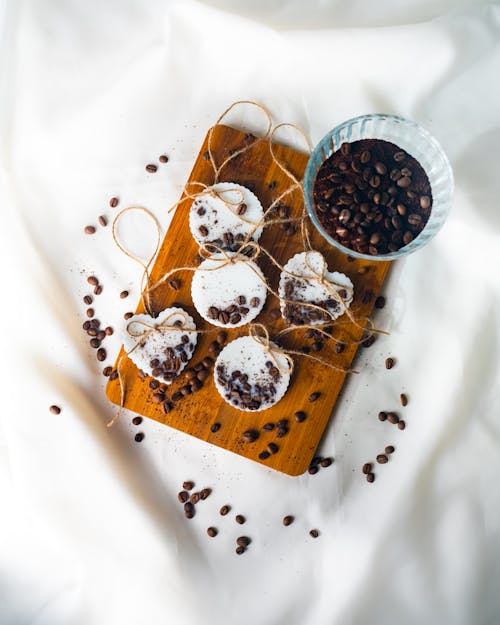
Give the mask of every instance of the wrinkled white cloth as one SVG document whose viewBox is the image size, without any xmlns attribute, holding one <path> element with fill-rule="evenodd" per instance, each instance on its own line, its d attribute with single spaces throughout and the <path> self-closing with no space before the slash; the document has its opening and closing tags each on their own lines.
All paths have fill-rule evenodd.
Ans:
<svg viewBox="0 0 500 625">
<path fill-rule="evenodd" d="M 492 625 L 500 623 L 500 427 L 499 423 L 500 249 L 500 6 L 471 0 L 352 0 L 167 1 L 163 0 L 11 0 L 2 5 L 0 114 L 2 299 L 1 320 L 3 349 L 0 455 L 0 625 L 155 625 L 159 623 L 265 625 Z M 113 410 L 103 395 L 104 378 L 81 330 L 88 274 L 95 272 L 105 289 L 94 305 L 100 320 L 116 327 L 137 301 L 140 269 L 113 246 L 109 227 L 87 237 L 82 229 L 101 214 L 112 215 L 108 198 L 119 195 L 121 205 L 144 204 L 168 227 L 167 209 L 178 197 L 206 131 L 224 108 L 236 99 L 255 99 L 269 106 L 276 120 L 300 123 L 315 142 L 337 123 L 361 113 L 391 112 L 417 120 L 435 135 L 449 155 L 457 179 L 453 211 L 442 232 L 423 250 L 396 264 L 386 288 L 387 304 L 375 319 L 390 332 L 357 360 L 362 373 L 347 383 L 319 451 L 335 457 L 334 465 L 314 476 L 287 477 L 153 422 L 144 422 L 145 441 L 137 445 L 129 415 L 107 430 Z M 214 490 L 192 521 L 185 520 L 175 494 L 185 478 Z M 377 420 L 378 410 L 397 407 L 400 392 L 408 392 L 405 432 Z M 145 221 L 135 220 L 125 234 L 136 252 L 146 254 L 153 235 Z M 376 467 L 376 482 L 368 485 L 359 470 L 391 443 L 397 448 L 387 465 Z M 231 119 L 248 127 L 263 127 L 259 117 L 243 111 Z M 234 555 L 235 538 L 245 533 L 254 541 L 243 556 Z M 143 167 L 166 152 L 171 160 L 149 175 Z M 119 347 L 118 332 L 106 342 L 111 364 Z M 383 363 L 388 354 L 397 358 L 396 368 L 386 372 Z M 231 503 L 232 514 L 220 518 L 218 508 Z M 205 532 L 211 523 L 221 531 L 213 540 Z M 59 417 L 48 413 L 50 403 L 63 406 Z M 285 513 L 297 517 L 290 527 L 281 526 Z M 248 517 L 243 527 L 233 522 L 236 512 Z M 117 297 L 125 287 L 132 292 L 128 300 Z M 317 540 L 307 534 L 312 527 L 321 531 Z"/>
</svg>

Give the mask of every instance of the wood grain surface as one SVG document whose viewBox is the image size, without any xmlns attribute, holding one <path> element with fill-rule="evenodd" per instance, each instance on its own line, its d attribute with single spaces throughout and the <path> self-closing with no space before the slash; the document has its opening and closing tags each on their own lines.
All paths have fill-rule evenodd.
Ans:
<svg viewBox="0 0 500 625">
<path fill-rule="evenodd" d="M 288 391 L 282 400 L 270 409 L 254 413 L 240 411 L 227 404 L 215 389 L 212 372 L 200 390 L 176 402 L 173 410 L 166 415 L 161 405 L 152 401 L 153 392 L 149 387 L 150 378 L 143 379 L 134 364 L 127 358 L 123 359 L 121 369 L 126 386 L 125 408 L 290 475 L 299 475 L 306 471 L 320 441 L 347 374 L 320 365 L 306 357 L 294 357 L 295 367 Z M 267 141 L 259 141 L 246 152 L 230 161 L 220 174 L 220 181 L 235 182 L 251 188 L 266 208 L 291 182 L 273 162 Z M 312 246 L 325 255 L 330 271 L 345 272 L 354 283 L 354 301 L 351 308 L 357 317 L 369 317 L 389 267 L 387 262 L 352 261 L 327 243 L 311 226 Z M 156 281 L 167 271 L 175 267 L 194 265 L 198 247 L 189 230 L 189 208 L 192 200 L 186 199 L 177 208 L 154 265 L 151 278 Z M 181 279 L 181 288 L 175 292 L 167 284 L 154 291 L 153 302 L 156 312 L 173 305 L 181 305 L 195 320 L 199 330 L 215 329 L 213 333 L 201 334 L 193 357 L 188 366 L 198 364 L 208 353 L 208 348 L 218 330 L 200 317 L 191 301 L 191 272 L 181 272 L 174 277 Z M 265 229 L 260 241 L 283 266 L 292 255 L 302 250 L 300 232 L 292 236 L 284 233 L 279 223 Z M 216 163 L 221 163 L 233 149 L 242 147 L 249 138 L 245 133 L 225 125 L 218 125 L 213 130 L 212 147 Z M 286 326 L 279 313 L 279 303 L 275 297 L 268 295 L 264 308 L 255 321 L 268 326 L 271 337 Z M 275 146 L 275 153 L 297 176 L 302 177 L 308 160 L 307 155 L 284 146 Z M 188 180 L 213 184 L 213 169 L 204 156 L 208 146 L 206 138 Z M 318 356 L 347 368 L 351 365 L 358 345 L 348 345 L 343 353 L 336 355 L 333 341 L 328 341 Z M 347 342 L 360 339 L 363 330 L 346 320 L 344 314 L 333 335 Z M 279 270 L 262 255 L 257 262 L 275 291 L 278 287 Z M 304 330 L 299 330 L 280 342 L 283 346 L 293 349 L 312 344 L 312 339 L 304 339 Z M 268 432 L 262 430 L 263 424 L 288 418 L 290 431 L 282 438 L 276 438 L 276 430 Z M 298 190 L 284 202 L 296 217 L 302 212 L 302 195 Z M 107 384 L 107 397 L 115 404 L 120 404 L 120 387 L 117 379 Z M 260 437 L 253 443 L 245 443 L 240 439 L 243 431 L 254 428 L 260 431 Z M 278 445 L 279 451 L 264 461 L 257 457 L 272 440 Z M 168 398 L 186 383 L 185 371 L 167 390 Z M 228 341 L 248 333 L 248 326 L 228 330 Z M 299 410 L 306 412 L 308 418 L 302 423 L 295 422 L 293 414 Z M 308 401 L 309 394 L 317 391 L 322 394 L 313 404 Z M 210 429 L 213 423 L 221 423 L 220 429 L 213 434 Z M 140 304 L 136 312 L 145 312 Z"/>
</svg>

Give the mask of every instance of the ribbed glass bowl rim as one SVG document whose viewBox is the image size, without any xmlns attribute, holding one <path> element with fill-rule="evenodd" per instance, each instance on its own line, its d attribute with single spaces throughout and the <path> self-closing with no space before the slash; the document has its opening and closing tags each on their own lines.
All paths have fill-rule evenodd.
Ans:
<svg viewBox="0 0 500 625">
<path fill-rule="evenodd" d="M 376 113 L 357 116 L 346 120 L 329 131 L 316 145 L 310 155 L 304 175 L 304 197 L 307 211 L 311 220 L 318 231 L 329 243 L 347 255 L 360 259 L 374 261 L 391 261 L 414 252 L 429 242 L 437 233 L 444 223 L 446 217 L 437 229 L 430 236 L 426 231 L 432 219 L 432 211 L 428 222 L 420 234 L 412 241 L 412 245 L 402 247 L 400 250 L 386 254 L 376 255 L 363 254 L 344 246 L 330 236 L 319 221 L 314 208 L 313 189 L 316 176 L 319 168 L 315 168 L 314 163 L 319 153 L 321 164 L 326 160 L 323 156 L 327 153 L 333 153 L 331 149 L 332 139 L 338 135 L 346 128 L 355 123 L 374 120 L 394 121 L 398 124 L 409 126 L 415 129 L 429 144 L 432 149 L 439 153 L 448 171 L 450 182 L 450 188 L 449 195 L 451 204 L 454 187 L 454 181 L 453 172 L 449 160 L 440 144 L 431 133 L 415 121 L 399 116 L 391 114 Z"/>
</svg>

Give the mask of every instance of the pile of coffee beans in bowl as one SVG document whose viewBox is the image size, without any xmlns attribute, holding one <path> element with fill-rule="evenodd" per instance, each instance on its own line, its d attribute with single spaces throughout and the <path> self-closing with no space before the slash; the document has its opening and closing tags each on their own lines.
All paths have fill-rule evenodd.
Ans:
<svg viewBox="0 0 500 625">
<path fill-rule="evenodd" d="M 349 143 L 343 143 L 322 165 L 318 171 L 314 185 L 314 208 L 319 221 L 330 236 L 345 247 L 360 253 L 375 256 L 397 251 L 407 245 L 420 234 L 429 219 L 432 208 L 432 193 L 428 176 L 418 161 L 395 144 L 379 139 L 363 139 Z"/>
</svg>

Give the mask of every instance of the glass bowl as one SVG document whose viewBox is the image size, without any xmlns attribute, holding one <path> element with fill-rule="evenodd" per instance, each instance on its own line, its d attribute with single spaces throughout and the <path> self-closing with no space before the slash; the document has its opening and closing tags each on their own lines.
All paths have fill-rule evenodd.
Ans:
<svg viewBox="0 0 500 625">
<path fill-rule="evenodd" d="M 385 114 L 371 114 L 357 117 L 344 122 L 325 135 L 312 152 L 307 165 L 304 178 L 304 190 L 307 211 L 315 227 L 329 243 L 344 253 L 356 258 L 374 261 L 382 261 L 393 260 L 420 249 L 434 237 L 443 225 L 450 211 L 454 184 L 451 166 L 443 150 L 435 138 L 415 122 L 396 116 Z M 428 177 L 431 186 L 433 203 L 429 219 L 421 233 L 411 242 L 397 251 L 378 255 L 362 254 L 342 245 L 327 232 L 319 221 L 314 208 L 313 190 L 317 173 L 322 164 L 345 142 L 353 142 L 362 139 L 380 139 L 394 143 L 414 157 L 423 167 Z"/>
</svg>

